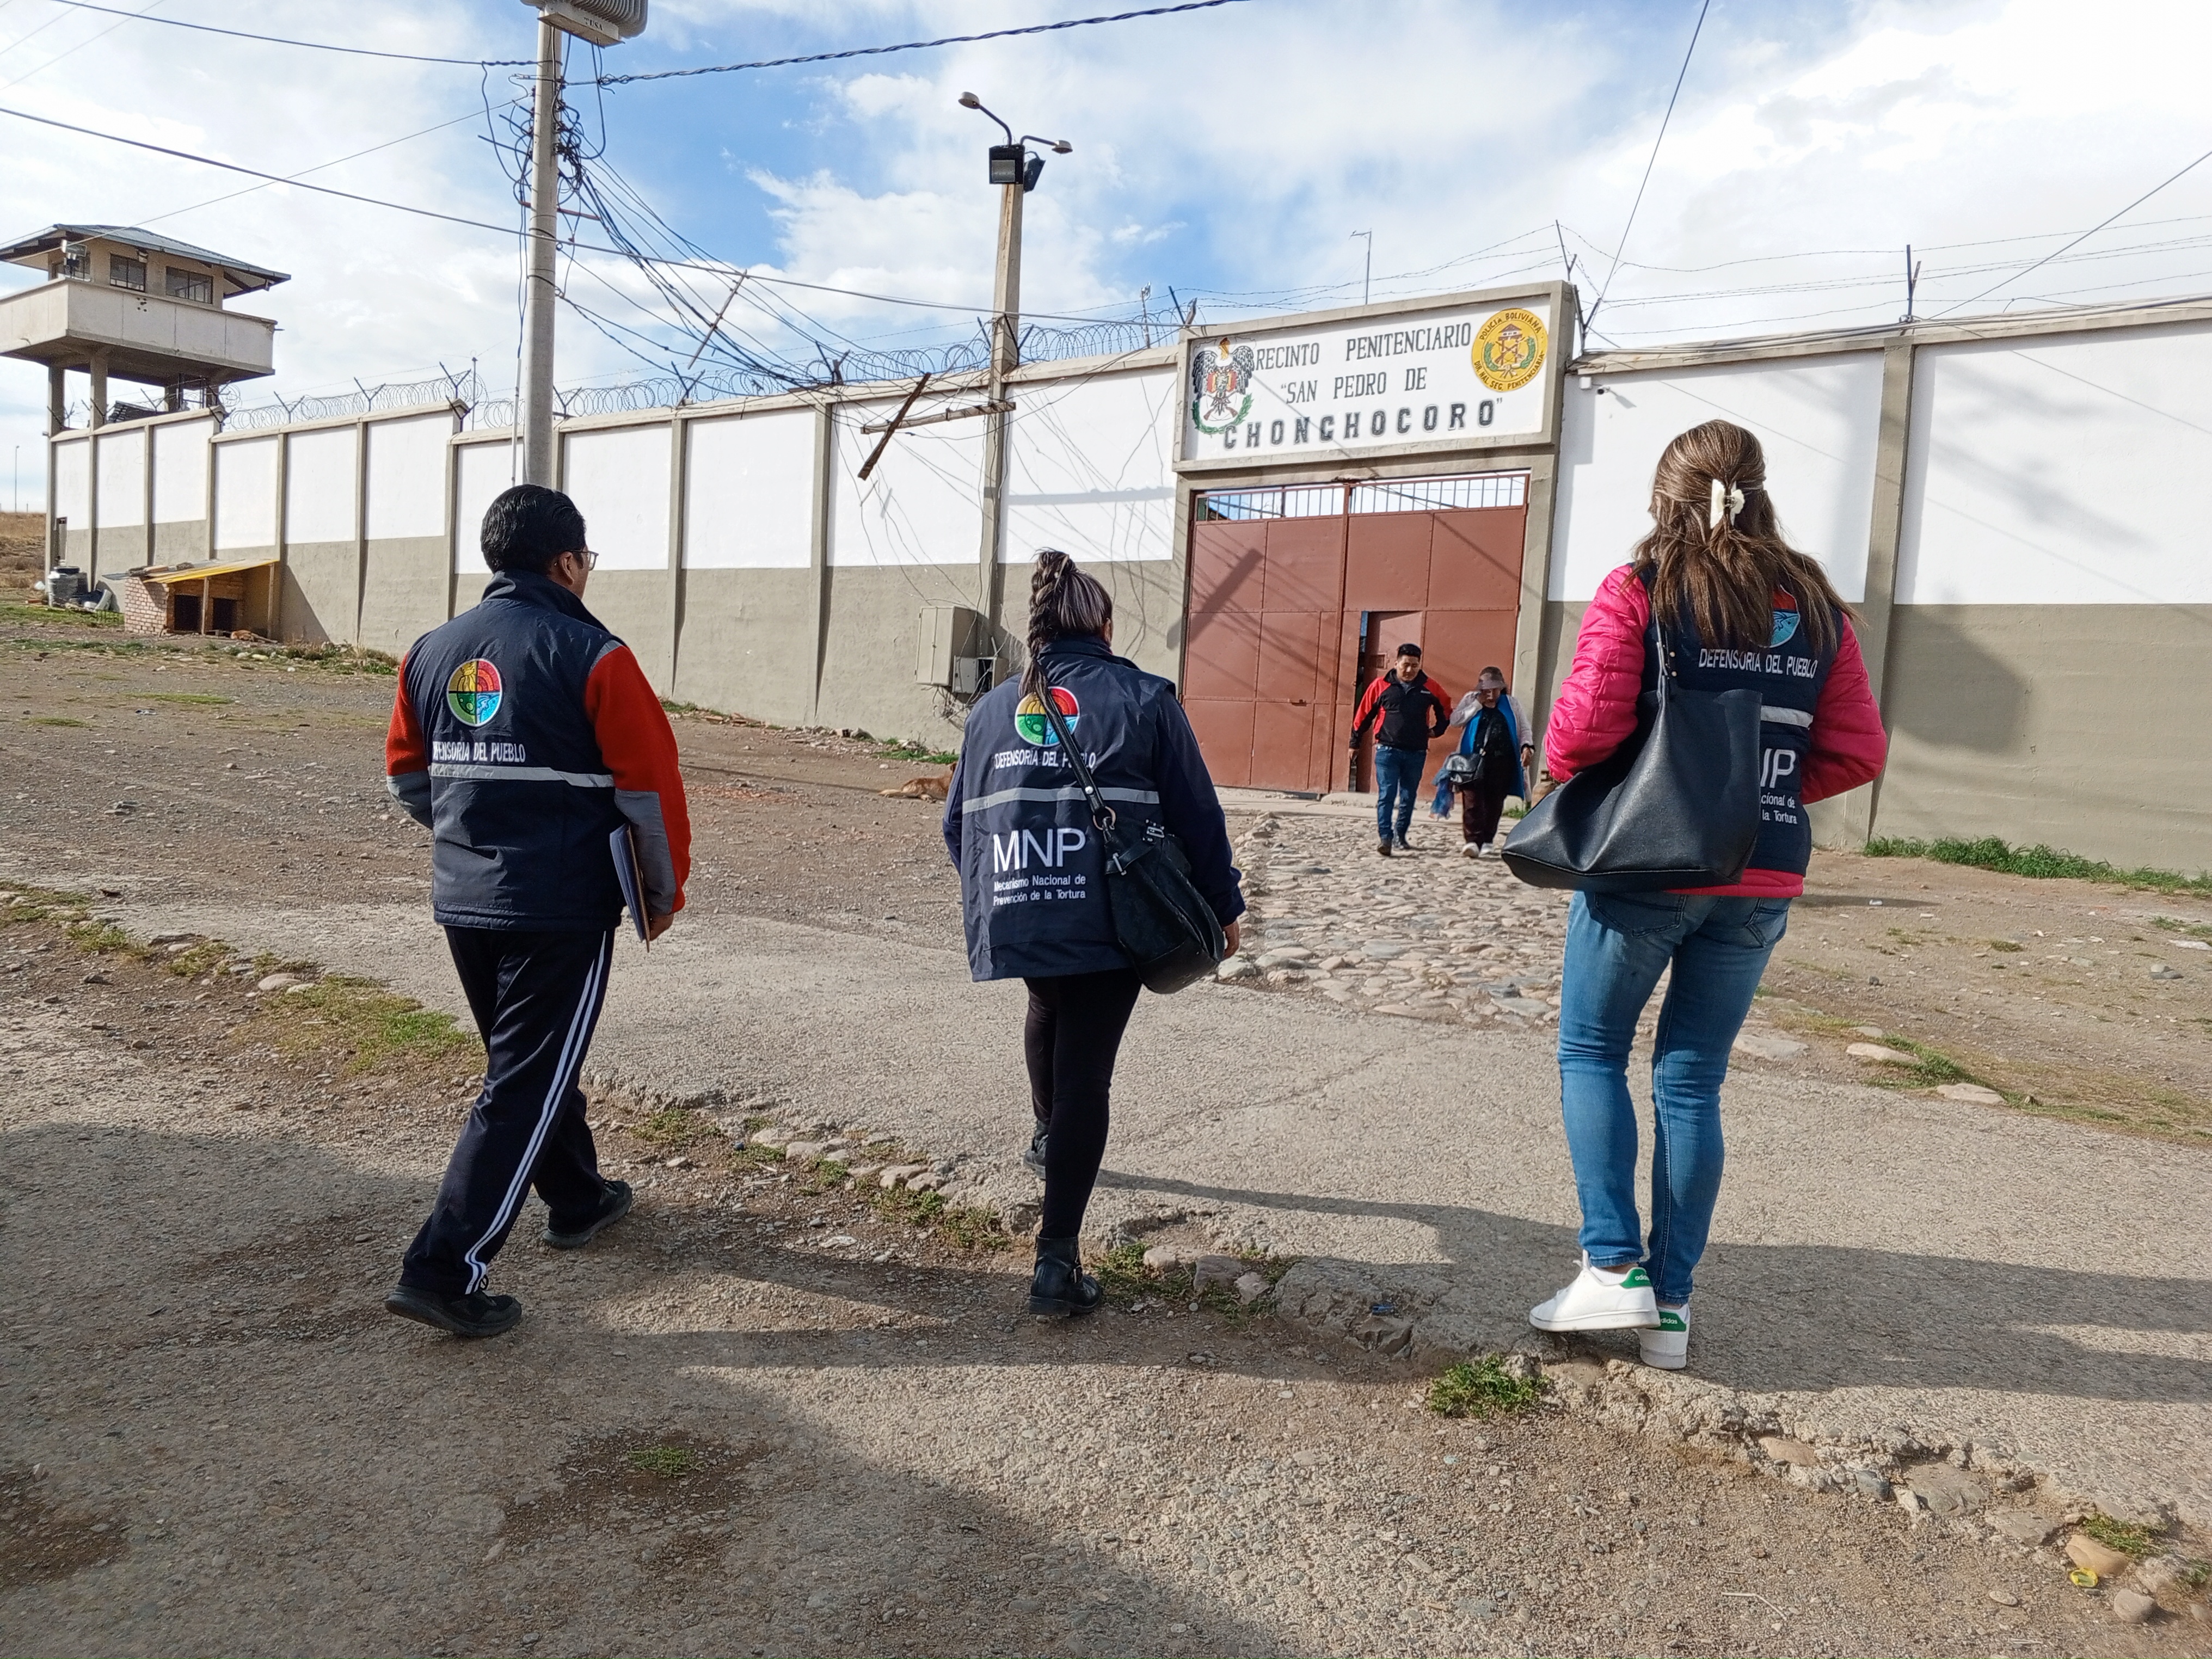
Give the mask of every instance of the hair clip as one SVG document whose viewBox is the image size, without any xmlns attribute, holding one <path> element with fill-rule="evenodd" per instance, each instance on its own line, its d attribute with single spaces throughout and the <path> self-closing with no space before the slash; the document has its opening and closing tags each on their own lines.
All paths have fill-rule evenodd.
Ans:
<svg viewBox="0 0 2212 1659">
<path fill-rule="evenodd" d="M 1718 527 L 1725 516 L 1731 524 L 1745 505 L 1745 494 L 1740 487 L 1724 484 L 1719 478 L 1712 478 L 1711 482 L 1709 529 Z"/>
</svg>

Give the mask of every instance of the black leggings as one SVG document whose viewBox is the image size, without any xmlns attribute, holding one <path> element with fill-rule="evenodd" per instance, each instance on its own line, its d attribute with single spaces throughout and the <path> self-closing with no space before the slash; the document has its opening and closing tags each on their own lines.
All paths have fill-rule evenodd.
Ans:
<svg viewBox="0 0 2212 1659">
<path fill-rule="evenodd" d="M 1134 969 L 1119 969 L 1095 973 L 1026 979 L 1030 999 L 1024 1030 L 1024 1048 L 1036 1118 L 1049 1132 L 1040 1238 L 1054 1240 L 1077 1237 L 1102 1161 L 1109 1131 L 1109 1097 L 1117 1049 L 1142 984 Z"/>
</svg>

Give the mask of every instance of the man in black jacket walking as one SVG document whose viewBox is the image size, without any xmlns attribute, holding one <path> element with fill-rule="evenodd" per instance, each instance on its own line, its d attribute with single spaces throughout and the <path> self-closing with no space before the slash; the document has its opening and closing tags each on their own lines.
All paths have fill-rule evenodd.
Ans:
<svg viewBox="0 0 2212 1659">
<path fill-rule="evenodd" d="M 1355 753 L 1370 725 L 1378 722 L 1375 754 L 1379 854 L 1389 857 L 1395 850 L 1410 850 L 1407 834 L 1425 774 L 1428 744 L 1446 732 L 1454 702 L 1447 692 L 1423 672 L 1421 647 L 1408 641 L 1398 648 L 1395 670 L 1372 682 L 1359 703 L 1349 744 Z"/>
</svg>

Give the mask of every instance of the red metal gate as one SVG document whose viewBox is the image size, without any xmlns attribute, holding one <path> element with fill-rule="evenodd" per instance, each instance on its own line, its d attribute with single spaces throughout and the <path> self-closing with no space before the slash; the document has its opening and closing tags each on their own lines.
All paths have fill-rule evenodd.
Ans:
<svg viewBox="0 0 2212 1659">
<path fill-rule="evenodd" d="M 1207 492 L 1196 497 L 1188 542 L 1190 576 L 1183 699 L 1217 785 L 1322 792 L 1346 787 L 1346 744 L 1362 681 L 1361 651 L 1386 652 L 1401 641 L 1366 636 L 1396 626 L 1423 645 L 1426 668 L 1455 697 L 1469 689 L 1482 666 L 1510 667 L 1517 616 L 1526 514 L 1525 472 L 1387 483 Z"/>
</svg>

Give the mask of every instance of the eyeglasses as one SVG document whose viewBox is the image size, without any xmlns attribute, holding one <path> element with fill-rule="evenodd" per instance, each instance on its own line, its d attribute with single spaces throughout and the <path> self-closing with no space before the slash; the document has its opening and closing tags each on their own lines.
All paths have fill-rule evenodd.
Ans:
<svg viewBox="0 0 2212 1659">
<path fill-rule="evenodd" d="M 595 569 L 599 556 L 596 551 L 587 549 L 568 550 L 565 556 L 579 559 L 587 571 Z"/>
</svg>

